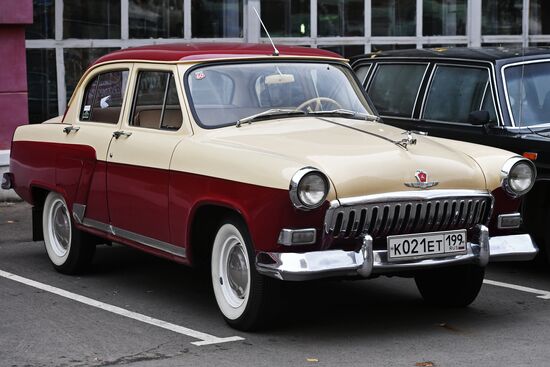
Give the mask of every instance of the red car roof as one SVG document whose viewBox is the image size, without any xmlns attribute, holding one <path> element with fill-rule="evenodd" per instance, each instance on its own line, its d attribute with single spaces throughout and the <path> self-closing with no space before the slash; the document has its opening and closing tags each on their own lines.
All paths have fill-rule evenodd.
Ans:
<svg viewBox="0 0 550 367">
<path fill-rule="evenodd" d="M 142 60 L 165 61 L 196 60 L 250 56 L 271 56 L 274 50 L 270 44 L 228 43 L 180 43 L 178 44 L 172 44 L 154 45 L 131 48 L 121 50 L 110 53 L 99 58 L 94 64 L 110 61 L 121 60 Z M 307 56 L 320 57 L 341 58 L 343 57 L 333 52 L 320 49 L 296 46 L 277 46 L 281 56 Z"/>
</svg>

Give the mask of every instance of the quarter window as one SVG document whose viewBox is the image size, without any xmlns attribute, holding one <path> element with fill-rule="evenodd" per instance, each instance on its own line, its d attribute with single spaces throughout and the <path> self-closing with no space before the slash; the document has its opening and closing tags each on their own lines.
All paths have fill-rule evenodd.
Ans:
<svg viewBox="0 0 550 367">
<path fill-rule="evenodd" d="M 371 84 L 368 90 L 368 93 L 380 115 L 403 117 L 411 117 L 413 112 L 415 102 L 427 65 L 423 64 L 379 64 Z"/>
<path fill-rule="evenodd" d="M 93 78 L 86 87 L 80 114 L 80 120 L 114 124 L 118 123 L 127 83 L 128 75 L 128 70 L 119 70 L 110 72 L 102 73 Z"/>
<path fill-rule="evenodd" d="M 174 78 L 172 72 L 154 71 L 141 71 L 138 75 L 136 94 L 131 118 L 130 125 L 139 127 L 155 129 L 170 130 L 178 130 L 182 124 L 182 114 Z"/>
<path fill-rule="evenodd" d="M 468 117 L 471 112 L 490 107 L 489 113 L 492 117 L 496 116 L 494 110 L 494 106 L 487 106 L 490 104 L 488 98 L 485 107 L 483 104 L 483 99 L 486 93 L 490 96 L 489 77 L 488 70 L 483 68 L 464 67 L 456 66 L 440 66 L 436 68 L 431 85 L 428 92 L 423 119 L 459 123 L 468 123 Z"/>
<path fill-rule="evenodd" d="M 355 70 L 355 72 L 358 78 L 362 85 L 364 85 L 366 77 L 372 65 L 370 64 L 366 65 L 364 65 Z"/>
</svg>

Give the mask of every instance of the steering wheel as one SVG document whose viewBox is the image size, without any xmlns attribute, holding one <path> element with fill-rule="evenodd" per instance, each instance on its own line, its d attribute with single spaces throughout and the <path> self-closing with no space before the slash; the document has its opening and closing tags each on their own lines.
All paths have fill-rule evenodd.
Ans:
<svg viewBox="0 0 550 367">
<path fill-rule="evenodd" d="M 323 103 L 331 104 L 335 106 L 334 110 L 335 109 L 341 109 L 342 107 L 338 102 L 333 99 L 326 97 L 315 97 L 301 103 L 296 109 L 298 111 L 303 111 L 307 112 L 324 110 Z"/>
</svg>

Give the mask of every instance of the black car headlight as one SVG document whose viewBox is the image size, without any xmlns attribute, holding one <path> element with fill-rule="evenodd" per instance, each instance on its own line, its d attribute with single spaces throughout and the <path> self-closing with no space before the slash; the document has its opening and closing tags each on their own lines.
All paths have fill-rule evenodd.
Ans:
<svg viewBox="0 0 550 367">
<path fill-rule="evenodd" d="M 291 180 L 289 193 L 291 201 L 296 208 L 309 210 L 310 209 L 314 209 L 322 205 L 327 196 L 329 189 L 329 182 L 326 176 L 318 170 L 310 167 L 306 167 L 296 172 Z"/>
<path fill-rule="evenodd" d="M 507 160 L 501 170 L 502 187 L 507 193 L 513 197 L 518 197 L 525 194 L 533 187 L 536 177 L 536 169 L 534 165 L 531 161 L 524 158 L 516 157 Z"/>
</svg>

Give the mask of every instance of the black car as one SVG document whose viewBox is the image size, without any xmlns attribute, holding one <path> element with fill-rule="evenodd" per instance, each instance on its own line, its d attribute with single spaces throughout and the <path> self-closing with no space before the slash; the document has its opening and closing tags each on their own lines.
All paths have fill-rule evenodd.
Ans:
<svg viewBox="0 0 550 367">
<path fill-rule="evenodd" d="M 352 66 L 385 123 L 409 130 L 426 132 L 430 135 L 492 146 L 515 152 L 532 160 L 537 166 L 538 174 L 536 185 L 523 201 L 522 215 L 526 229 L 531 233 L 550 260 L 550 49 L 533 48 L 439 48 L 378 52 L 355 57 L 351 61 Z"/>
</svg>

